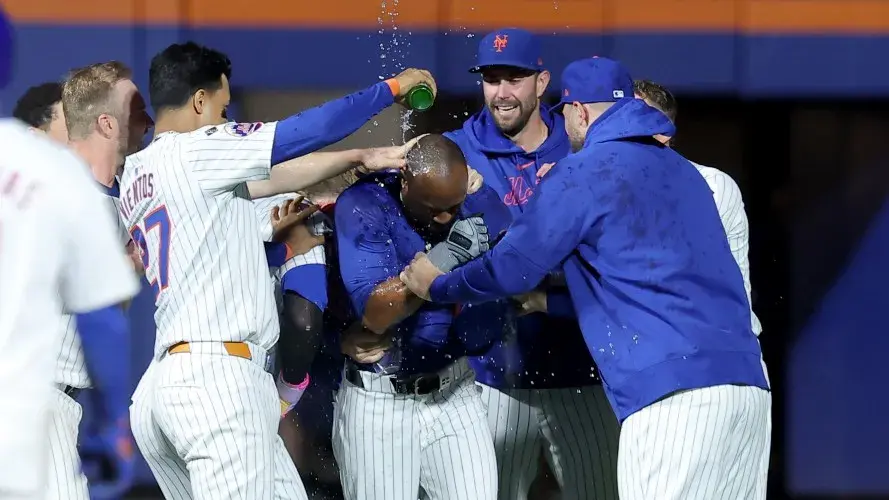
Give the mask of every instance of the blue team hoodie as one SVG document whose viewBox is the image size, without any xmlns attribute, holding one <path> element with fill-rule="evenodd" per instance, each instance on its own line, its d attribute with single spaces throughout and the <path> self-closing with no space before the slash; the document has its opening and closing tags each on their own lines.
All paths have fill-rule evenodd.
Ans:
<svg viewBox="0 0 889 500">
<path fill-rule="evenodd" d="M 533 287 L 554 265 L 566 259 L 564 269 L 572 299 L 588 347 L 598 365 L 609 398 L 620 420 L 676 391 L 728 384 L 749 385 L 769 389 L 760 362 L 761 351 L 750 324 L 750 312 L 741 274 L 731 254 L 721 221 L 705 180 L 688 160 L 651 138 L 657 134 L 672 135 L 675 129 L 663 114 L 634 99 L 621 99 L 597 120 L 588 131 L 583 149 L 560 162 L 542 181 L 537 196 L 496 247 L 478 259 L 435 280 L 430 292 L 434 302 L 476 302 L 523 292 Z"/>
<path fill-rule="evenodd" d="M 465 308 L 455 323 L 455 329 L 503 329 L 503 337 L 482 355 L 470 359 L 479 381 L 493 387 L 556 388 L 585 386 L 598 381 L 593 376 L 593 362 L 584 346 L 578 323 L 572 318 L 561 318 L 540 314 L 516 318 L 513 307 L 505 299 L 498 302 Z M 570 144 L 565 130 L 563 116 L 542 105 L 540 115 L 549 130 L 548 138 L 534 152 L 526 152 L 501 133 L 487 107 L 466 120 L 461 129 L 443 134 L 459 145 L 469 165 L 484 177 L 484 186 L 477 196 L 468 198 L 464 208 L 468 212 L 483 212 L 490 232 L 494 235 L 506 230 L 513 220 L 521 215 L 537 188 L 537 171 L 543 164 L 563 160 L 570 152 Z M 478 333 L 466 336 L 482 338 Z"/>
</svg>

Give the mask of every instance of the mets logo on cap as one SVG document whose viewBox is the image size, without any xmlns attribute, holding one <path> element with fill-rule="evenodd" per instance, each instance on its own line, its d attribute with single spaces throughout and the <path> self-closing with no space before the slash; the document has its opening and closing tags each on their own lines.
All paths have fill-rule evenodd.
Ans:
<svg viewBox="0 0 889 500">
<path fill-rule="evenodd" d="M 246 123 L 237 123 L 233 122 L 225 125 L 224 128 L 225 132 L 234 136 L 245 137 L 259 130 L 263 124 L 262 122 Z"/>
<path fill-rule="evenodd" d="M 493 42 L 493 46 L 496 52 L 502 52 L 504 48 L 508 45 L 508 35 L 504 34 L 496 34 Z"/>
</svg>

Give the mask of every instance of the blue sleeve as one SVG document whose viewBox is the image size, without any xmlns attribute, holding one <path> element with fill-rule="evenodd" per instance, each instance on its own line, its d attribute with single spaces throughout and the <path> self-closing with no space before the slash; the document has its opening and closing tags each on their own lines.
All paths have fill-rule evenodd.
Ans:
<svg viewBox="0 0 889 500">
<path fill-rule="evenodd" d="M 355 132 L 374 116 L 393 104 L 394 97 L 388 84 L 384 80 L 366 89 L 326 103 L 281 120 L 277 122 L 272 148 L 271 162 L 272 166 L 304 155 L 335 143 Z"/>
<path fill-rule="evenodd" d="M 379 199 L 363 189 L 362 185 L 341 193 L 335 207 L 335 228 L 340 272 L 354 312 L 359 319 L 363 317 L 367 302 L 377 285 L 397 275 L 403 269 L 398 264 L 384 211 Z"/>
<path fill-rule="evenodd" d="M 286 262 L 287 250 L 285 243 L 276 243 L 264 242 L 265 250 L 269 267 L 280 267 Z"/>
<path fill-rule="evenodd" d="M 557 169 L 560 174 L 540 184 L 539 192 L 532 200 L 523 214 L 512 224 L 499 244 L 479 258 L 438 278 L 433 282 L 430 292 L 432 301 L 450 303 L 478 303 L 528 292 L 537 286 L 550 271 L 554 269 L 576 249 L 588 229 L 591 212 L 589 202 L 593 193 L 579 193 L 574 191 L 586 188 L 587 183 L 579 179 L 564 179 L 571 168 Z"/>
<path fill-rule="evenodd" d="M 306 264 L 286 271 L 282 279 L 282 290 L 285 292 L 289 291 L 297 294 L 316 305 L 322 312 L 326 309 L 328 300 L 327 291 L 327 273 L 326 266 L 319 264 Z"/>
<path fill-rule="evenodd" d="M 569 293 L 564 289 L 557 290 L 551 290 L 547 291 L 547 314 L 555 317 L 566 318 L 576 318 L 577 316 Z"/>
<path fill-rule="evenodd" d="M 102 398 L 101 409 L 104 417 L 110 420 L 116 420 L 127 415 L 130 399 L 130 337 L 128 325 L 122 308 L 118 306 L 111 306 L 86 313 L 76 315 L 76 323 L 81 342 L 88 373 L 94 386 Z"/>
</svg>

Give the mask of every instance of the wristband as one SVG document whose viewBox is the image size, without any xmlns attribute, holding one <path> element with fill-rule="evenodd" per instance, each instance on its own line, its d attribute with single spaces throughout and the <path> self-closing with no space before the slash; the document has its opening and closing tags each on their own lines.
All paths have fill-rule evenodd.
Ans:
<svg viewBox="0 0 889 500">
<path fill-rule="evenodd" d="M 395 78 L 391 78 L 384 81 L 388 86 L 393 96 L 394 97 L 398 97 L 401 91 L 399 82 Z"/>
</svg>

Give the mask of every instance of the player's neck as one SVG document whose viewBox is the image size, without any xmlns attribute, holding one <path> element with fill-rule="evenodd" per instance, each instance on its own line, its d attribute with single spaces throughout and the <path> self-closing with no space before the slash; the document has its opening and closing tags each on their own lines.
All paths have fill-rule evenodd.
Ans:
<svg viewBox="0 0 889 500">
<path fill-rule="evenodd" d="M 166 132 L 187 133 L 200 128 L 195 122 L 194 115 L 183 110 L 168 110 L 157 114 L 154 129 L 154 137 Z"/>
<path fill-rule="evenodd" d="M 118 156 L 115 149 L 104 144 L 98 143 L 90 138 L 78 141 L 73 141 L 69 143 L 70 147 L 87 163 L 96 181 L 108 188 L 114 184 L 114 177 L 118 169 Z"/>
<path fill-rule="evenodd" d="M 547 125 L 539 115 L 539 107 L 530 118 L 525 127 L 518 133 L 514 136 L 510 137 L 510 140 L 523 150 L 530 153 L 536 151 L 547 139 L 549 132 Z"/>
</svg>

